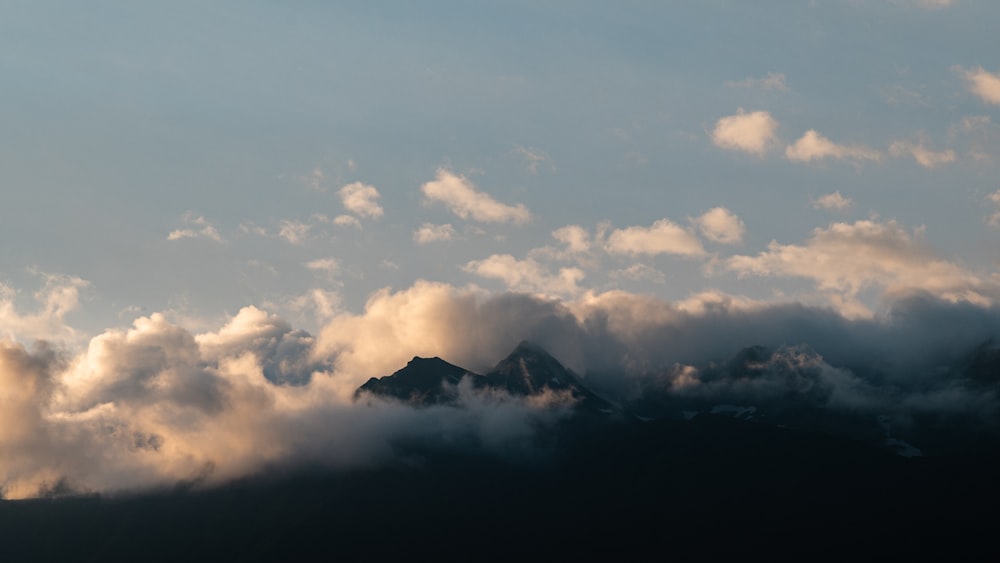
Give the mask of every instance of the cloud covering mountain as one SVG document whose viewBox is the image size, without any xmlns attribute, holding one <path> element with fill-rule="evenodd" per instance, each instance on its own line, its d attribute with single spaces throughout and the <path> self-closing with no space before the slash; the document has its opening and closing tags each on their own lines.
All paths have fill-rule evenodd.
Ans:
<svg viewBox="0 0 1000 563">
<path fill-rule="evenodd" d="M 611 291 L 568 302 L 510 293 L 492 295 L 439 283 L 419 282 L 407 290 L 376 292 L 360 314 L 338 314 L 314 337 L 255 307 L 246 307 L 218 329 L 195 334 L 156 314 L 138 318 L 128 330 L 110 330 L 97 336 L 78 354 L 40 342 L 32 346 L 6 341 L 0 359 L 5 405 L 0 433 L 0 472 L 6 497 L 34 496 L 52 490 L 109 491 L 160 486 L 194 478 L 216 483 L 269 468 L 316 462 L 335 467 L 368 466 L 393 458 L 396 444 L 409 439 L 436 440 L 501 456 L 531 456 L 534 433 L 567 413 L 524 397 L 459 386 L 459 403 L 421 408 L 388 400 L 354 402 L 353 391 L 370 378 L 390 374 L 414 356 L 439 356 L 483 372 L 523 337 L 538 343 L 582 376 L 587 385 L 623 403 L 649 393 L 679 410 L 725 404 L 841 413 L 873 420 L 881 415 L 904 427 L 923 417 L 963 430 L 998 431 L 997 339 L 1000 334 L 1000 313 L 994 308 L 942 300 L 919 292 L 895 299 L 886 315 L 871 319 L 849 319 L 830 309 L 796 304 L 705 302 L 698 310 L 646 296 Z"/>
</svg>

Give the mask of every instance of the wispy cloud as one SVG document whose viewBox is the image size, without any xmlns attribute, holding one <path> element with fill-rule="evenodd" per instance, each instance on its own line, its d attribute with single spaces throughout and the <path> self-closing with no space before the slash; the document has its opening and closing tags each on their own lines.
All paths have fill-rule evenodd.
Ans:
<svg viewBox="0 0 1000 563">
<path fill-rule="evenodd" d="M 183 223 L 189 226 L 185 228 L 177 229 L 170 232 L 166 240 L 173 241 L 189 238 L 206 238 L 218 242 L 223 242 L 222 238 L 215 226 L 202 216 L 189 211 L 185 213 L 182 219 Z"/>
<path fill-rule="evenodd" d="M 843 196 L 839 191 L 837 191 L 821 196 L 812 202 L 813 207 L 819 209 L 844 210 L 852 206 L 853 202 L 851 198 Z"/>
<path fill-rule="evenodd" d="M 776 72 L 769 72 L 762 78 L 751 77 L 738 81 L 730 81 L 726 82 L 726 86 L 733 88 L 738 88 L 759 89 L 767 91 L 774 91 L 783 92 L 788 90 L 784 73 Z"/>
<path fill-rule="evenodd" d="M 376 218 L 383 216 L 384 210 L 378 202 L 380 195 L 377 189 L 373 186 L 359 182 L 355 182 L 344 186 L 337 192 L 345 208 L 349 211 L 361 217 Z"/>
<path fill-rule="evenodd" d="M 524 159 L 528 171 L 532 174 L 536 174 L 540 166 L 545 165 L 551 170 L 555 171 L 555 166 L 552 161 L 551 157 L 546 153 L 536 148 L 517 145 L 514 149 L 514 153 L 518 155 Z"/>
<path fill-rule="evenodd" d="M 648 255 L 669 254 L 685 256 L 702 256 L 705 251 L 698 239 L 691 231 L 666 219 L 660 219 L 648 227 L 634 226 L 612 231 L 608 237 L 606 247 L 608 252 L 614 254 L 637 255 L 644 254 Z"/>
<path fill-rule="evenodd" d="M 859 161 L 880 161 L 883 155 L 878 151 L 862 145 L 844 145 L 835 143 L 814 130 L 809 130 L 794 143 L 786 147 L 785 156 L 790 160 L 800 162 L 807 162 L 829 158 Z"/>
<path fill-rule="evenodd" d="M 424 184 L 421 188 L 427 202 L 443 203 L 448 209 L 461 218 L 488 223 L 504 223 L 511 222 L 519 224 L 525 223 L 532 217 L 526 206 L 519 204 L 512 206 L 498 202 L 486 193 L 477 191 L 475 186 L 465 177 L 456 175 L 445 169 L 439 169 L 435 180 Z"/>
<path fill-rule="evenodd" d="M 52 274 L 33 270 L 34 274 L 43 280 L 43 286 L 32 294 L 35 310 L 28 312 L 22 311 L 18 305 L 18 291 L 12 286 L 0 282 L 0 339 L 54 340 L 75 339 L 79 334 L 67 323 L 66 316 L 78 308 L 80 304 L 81 291 L 89 286 L 88 282 L 78 277 L 58 274 Z"/>
<path fill-rule="evenodd" d="M 942 151 L 934 151 L 926 146 L 926 141 L 922 139 L 916 142 L 902 140 L 894 141 L 889 148 L 889 154 L 895 157 L 910 156 L 919 164 L 925 168 L 934 168 L 946 164 L 955 162 L 956 158 L 956 154 L 954 150 L 949 149 Z"/>
<path fill-rule="evenodd" d="M 958 67 L 958 70 L 965 80 L 970 91 L 986 103 L 996 105 L 1000 105 L 1000 74 L 991 73 L 980 67 L 968 70 Z"/>
<path fill-rule="evenodd" d="M 481 277 L 502 280 L 507 288 L 514 291 L 523 291 L 548 295 L 575 295 L 581 291 L 579 284 L 585 277 L 583 270 L 574 267 L 560 268 L 557 272 L 553 272 L 535 260 L 530 258 L 519 260 L 508 254 L 497 254 L 482 260 L 472 261 L 463 266 L 463 270 Z"/>
<path fill-rule="evenodd" d="M 435 242 L 452 240 L 455 235 L 455 228 L 450 224 L 442 224 L 438 225 L 430 223 L 425 223 L 413 232 L 413 240 L 419 244 L 426 244 Z"/>
<path fill-rule="evenodd" d="M 300 244 L 308 238 L 312 225 L 294 220 L 282 220 L 279 225 L 278 236 L 283 239 L 292 244 Z"/>
<path fill-rule="evenodd" d="M 994 207 L 995 211 L 988 217 L 988 224 L 994 227 L 1000 227 L 1000 190 L 999 190 L 990 194 L 986 198 Z"/>
</svg>

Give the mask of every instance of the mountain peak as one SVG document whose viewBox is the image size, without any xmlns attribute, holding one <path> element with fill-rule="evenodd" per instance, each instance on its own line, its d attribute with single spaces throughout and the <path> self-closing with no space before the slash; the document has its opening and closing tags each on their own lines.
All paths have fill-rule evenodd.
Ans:
<svg viewBox="0 0 1000 563">
<path fill-rule="evenodd" d="M 499 362 L 487 376 L 491 384 L 504 388 L 513 393 L 531 395 L 540 392 L 546 387 L 556 390 L 570 388 L 575 380 L 571 372 L 545 350 L 536 344 L 523 339 L 508 356 Z"/>
<path fill-rule="evenodd" d="M 447 400 L 450 391 L 444 385 L 456 385 L 465 375 L 482 378 L 461 367 L 451 364 L 437 356 L 429 358 L 414 356 L 404 367 L 391 375 L 376 379 L 372 378 L 357 390 L 356 396 L 364 391 L 383 396 L 388 396 L 421 404 L 437 403 Z"/>
</svg>

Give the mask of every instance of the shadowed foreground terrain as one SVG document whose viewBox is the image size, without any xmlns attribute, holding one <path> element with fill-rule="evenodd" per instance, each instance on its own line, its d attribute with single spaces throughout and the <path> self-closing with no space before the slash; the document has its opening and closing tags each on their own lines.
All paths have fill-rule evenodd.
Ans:
<svg viewBox="0 0 1000 563">
<path fill-rule="evenodd" d="M 1000 486 L 995 485 L 999 458 L 993 455 L 903 458 L 874 447 L 825 434 L 786 429 L 712 415 L 699 415 L 688 421 L 609 421 L 582 416 L 563 423 L 545 438 L 537 458 L 512 462 L 485 455 L 467 455 L 425 444 L 399 444 L 405 461 L 377 469 L 337 473 L 319 468 L 259 477 L 208 490 L 193 487 L 129 497 L 77 497 L 0 502 L 0 561 L 126 561 L 226 560 L 235 561 L 307 560 L 330 561 L 416 557 L 443 560 L 498 560 L 513 557 L 637 557 L 645 553 L 664 559 L 708 559 L 793 560 L 894 558 L 992 560 L 1000 553 L 995 541 Z"/>
</svg>

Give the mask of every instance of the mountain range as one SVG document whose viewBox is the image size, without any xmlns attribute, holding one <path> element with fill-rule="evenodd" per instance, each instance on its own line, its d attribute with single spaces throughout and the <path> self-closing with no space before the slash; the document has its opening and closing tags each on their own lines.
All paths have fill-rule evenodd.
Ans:
<svg viewBox="0 0 1000 563">
<path fill-rule="evenodd" d="M 338 472 L 321 466 L 276 470 L 209 488 L 189 484 L 172 489 L 115 497 L 88 495 L 0 503 L 0 561 L 174 561 L 178 560 L 303 561 L 418 559 L 495 561 L 517 559 L 630 559 L 814 561 L 873 560 L 996 560 L 1000 552 L 994 538 L 1000 495 L 996 442 L 979 441 L 990 446 L 908 456 L 926 445 L 897 437 L 889 421 L 875 416 L 824 413 L 822 408 L 778 408 L 764 400 L 757 404 L 714 403 L 703 398 L 679 398 L 654 381 L 629 395 L 611 396 L 534 344 L 524 341 L 486 373 L 479 374 L 438 358 L 414 358 L 395 373 L 369 380 L 354 393 L 356 402 L 398 401 L 425 410 L 446 404 L 448 413 L 470 408 L 467 393 L 530 403 L 543 410 L 551 403 L 567 414 L 554 424 L 532 427 L 540 455 L 520 456 L 467 447 L 444 436 L 441 443 L 401 438 L 390 445 L 397 455 L 379 465 Z M 768 378 L 769 351 L 753 346 L 703 376 L 708 380 Z"/>
<path fill-rule="evenodd" d="M 875 446 L 905 457 L 997 450 L 1000 445 L 997 434 L 965 426 L 960 421 L 916 420 L 901 427 L 884 414 L 859 410 L 827 408 L 830 392 L 809 368 L 803 369 L 774 364 L 774 352 L 759 346 L 745 347 L 726 362 L 704 369 L 702 378 L 710 384 L 728 383 L 739 389 L 739 393 L 718 392 L 710 396 L 678 393 L 672 384 L 656 377 L 636 378 L 638 383 L 617 397 L 603 389 L 595 389 L 582 377 L 566 367 L 539 345 L 524 340 L 484 375 L 437 358 L 414 357 L 407 365 L 390 375 L 370 379 L 355 391 L 355 401 L 370 395 L 422 407 L 438 404 L 458 405 L 460 401 L 459 385 L 465 382 L 473 392 L 498 392 L 514 398 L 527 398 L 550 394 L 565 399 L 557 404 L 570 404 L 577 419 L 583 416 L 631 421 L 670 420 L 688 420 L 700 415 L 728 417 L 762 425 L 828 434 Z M 970 381 L 981 381 L 994 375 L 995 362 L 990 348 L 977 349 L 970 362 Z M 781 395 L 769 396 L 759 393 L 755 404 L 745 402 L 754 395 L 744 390 L 765 381 L 772 387 L 788 387 Z"/>
<path fill-rule="evenodd" d="M 562 364 L 541 347 L 527 341 L 521 341 L 512 352 L 483 375 L 452 364 L 438 357 L 428 358 L 415 357 L 404 367 L 390 375 L 379 378 L 371 378 L 354 392 L 356 400 L 366 393 L 404 401 L 416 405 L 454 403 L 458 398 L 458 385 L 465 379 L 474 390 L 490 390 L 503 392 L 515 397 L 528 397 L 551 393 L 562 395 L 578 409 L 590 412 L 612 413 L 614 406 L 584 384 L 579 376 Z"/>
</svg>

